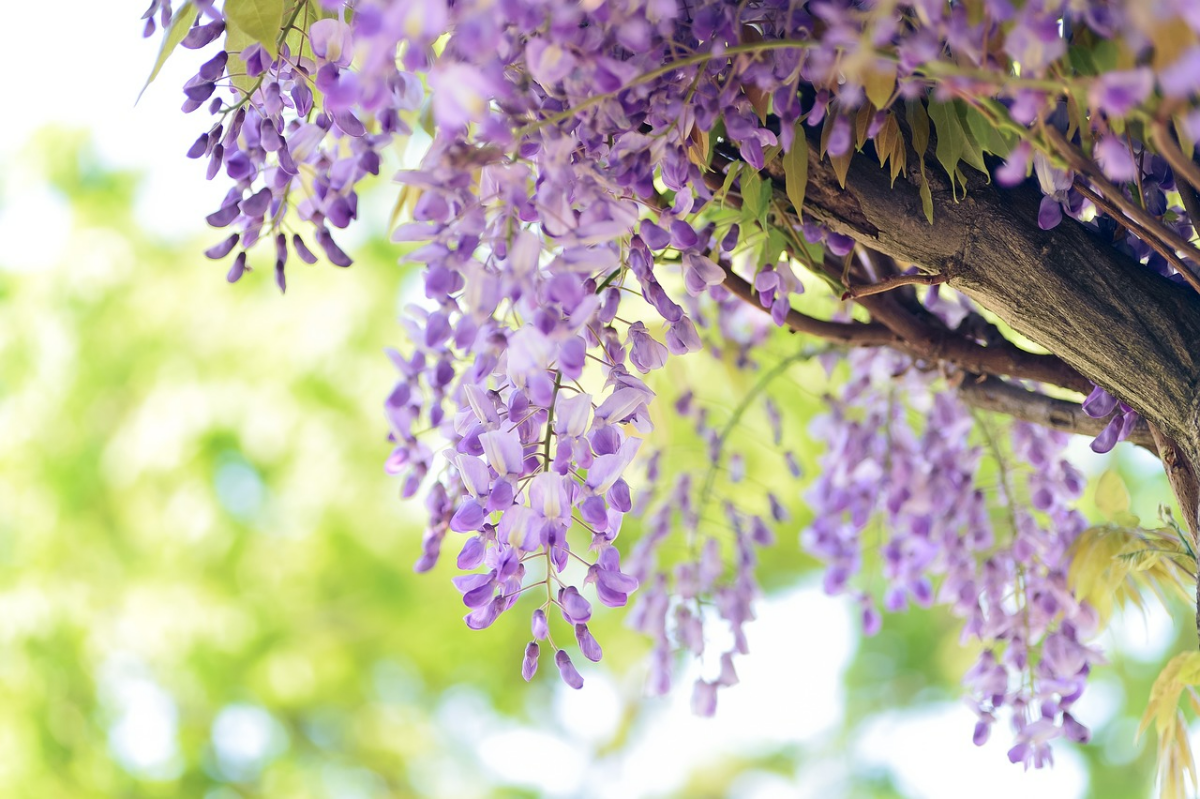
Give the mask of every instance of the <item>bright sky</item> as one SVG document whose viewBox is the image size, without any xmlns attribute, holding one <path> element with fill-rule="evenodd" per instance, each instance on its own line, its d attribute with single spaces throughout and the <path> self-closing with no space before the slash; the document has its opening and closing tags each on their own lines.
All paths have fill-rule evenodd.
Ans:
<svg viewBox="0 0 1200 799">
<path fill-rule="evenodd" d="M 804 588 L 765 603 L 749 632 L 752 654 L 737 664 L 743 684 L 722 694 L 716 720 L 698 720 L 689 712 L 690 682 L 651 711 L 652 721 L 619 756 L 589 764 L 586 746 L 614 729 L 617 685 L 593 673 L 584 692 L 559 691 L 556 713 L 575 738 L 566 740 L 503 722 L 477 706 L 468 717 L 482 763 L 498 776 L 555 794 L 627 797 L 669 791 L 679 786 L 691 771 L 724 753 L 758 751 L 791 742 L 827 752 L 828 760 L 805 764 L 795 775 L 748 774 L 739 782 L 738 797 L 835 797 L 853 760 L 820 745 L 842 714 L 841 678 L 857 643 L 856 625 L 847 602 L 826 597 L 814 588 Z M 56 18 L 73 21 L 54 30 L 54 57 L 38 35 L 10 35 L 0 52 L 0 65 L 9 76 L 6 119 L 0 127 L 0 161 L 10 163 L 0 178 L 0 265 L 27 271 L 52 262 L 70 214 L 63 202 L 12 159 L 26 141 L 47 123 L 89 130 L 103 159 L 113 166 L 139 168 L 148 175 L 137 204 L 145 227 L 169 238 L 202 231 L 203 217 L 218 204 L 225 188 L 204 181 L 202 162 L 188 161 L 183 155 L 203 127 L 204 119 L 180 114 L 181 86 L 200 60 L 181 49 L 135 107 L 134 103 L 158 47 L 139 36 L 143 0 L 97 4 L 88 0 L 61 0 L 55 3 L 9 3 L 4 12 L 8 31 L 43 31 L 50 5 Z M 882 715 L 854 742 L 854 761 L 890 769 L 904 790 L 919 798 L 1008 797 L 1068 799 L 1084 795 L 1086 779 L 1080 757 L 1066 746 L 1056 748 L 1056 769 L 1027 775 L 1005 761 L 1006 731 L 999 727 L 991 745 L 978 749 L 969 740 L 974 718 L 965 706 L 953 704 Z M 170 770 L 178 755 L 174 740 L 177 710 L 173 701 L 149 676 L 132 667 L 105 677 L 115 703 L 122 707 L 109 737 L 115 755 L 134 771 Z M 268 751 L 271 720 L 255 707 L 228 708 L 213 727 L 218 751 L 231 760 Z M 1079 714 L 1085 722 L 1098 723 L 1110 717 L 1116 700 L 1102 688 L 1089 692 Z M 1160 653 L 1168 631 L 1159 627 L 1130 635 L 1136 648 Z M 534 745 L 551 754 L 531 769 L 529 759 L 511 756 Z M 453 773 L 430 775 L 442 795 Z"/>
</svg>

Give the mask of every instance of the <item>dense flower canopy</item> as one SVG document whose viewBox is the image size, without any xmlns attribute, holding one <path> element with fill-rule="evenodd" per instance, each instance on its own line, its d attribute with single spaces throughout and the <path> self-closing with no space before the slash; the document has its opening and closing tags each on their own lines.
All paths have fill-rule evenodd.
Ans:
<svg viewBox="0 0 1200 799">
<path fill-rule="evenodd" d="M 1190 155 L 1200 132 L 1200 5 L 1192 0 L 819 0 L 589 0 L 243 0 L 151 3 L 145 33 L 164 28 L 163 60 L 177 42 L 208 57 L 185 87 L 184 112 L 208 111 L 213 120 L 187 152 L 231 188 L 208 223 L 230 231 L 207 255 L 231 259 L 229 282 L 245 277 L 249 250 L 266 238 L 281 291 L 290 258 L 351 266 L 334 235 L 358 217 L 358 183 L 380 173 L 386 149 L 422 125 L 433 139 L 418 169 L 402 171 L 394 237 L 424 269 L 424 300 L 407 309 L 404 346 L 390 354 L 400 377 L 384 404 L 394 448 L 386 464 L 407 496 L 422 495 L 430 517 L 417 570 L 430 570 L 451 540 L 469 628 L 487 628 L 532 593 L 532 637 L 519 668 L 528 681 L 547 653 L 568 686 L 584 685 L 575 659 L 601 660 L 601 647 L 587 627 L 595 604 L 630 608 L 629 622 L 654 640 L 649 692 L 668 692 L 680 652 L 703 660 L 703 676 L 692 686 L 695 712 L 714 713 L 718 688 L 738 682 L 733 659 L 748 652 L 743 627 L 754 618 L 757 553 L 788 525 L 784 503 L 749 488 L 718 498 L 715 483 L 740 483 L 744 460 L 729 433 L 738 420 L 716 422 L 686 386 L 658 397 L 646 377 L 678 358 L 723 357 L 762 376 L 746 402 L 765 403 L 780 468 L 800 477 L 767 387 L 793 359 L 814 358 L 848 378 L 812 432 L 828 449 L 806 498 L 816 517 L 799 539 L 827 564 L 825 589 L 857 600 L 868 635 L 883 624 L 879 611 L 942 603 L 963 619 L 963 634 L 981 653 L 963 680 L 976 712 L 975 742 L 983 744 L 1000 716 L 1012 726 L 1011 761 L 1039 767 L 1050 762 L 1053 739 L 1088 740 L 1071 711 L 1102 654 L 1091 641 L 1107 615 L 1072 576 L 1074 553 L 1098 535 L 1075 508 L 1084 479 L 1063 457 L 1067 434 L 1023 421 L 992 430 L 969 405 L 972 383 L 1039 396 L 1034 390 L 1091 392 L 1078 410 L 1097 452 L 1149 436 L 1138 410 L 1066 368 L 1037 370 L 984 309 L 909 264 L 872 250 L 805 204 L 813 173 L 826 162 L 844 187 L 852 160 L 875 159 L 894 182 L 916 186 L 927 223 L 937 227 L 935 195 L 966 203 L 976 186 L 1037 184 L 1044 196 L 1033 221 L 1043 230 L 1076 223 L 1183 292 L 1196 290 L 1192 221 L 1200 172 Z M 667 469 L 646 438 L 663 412 L 689 420 L 708 443 L 700 470 Z M 831 340 L 773 368 L 759 352 L 777 326 Z M 861 580 L 867 525 L 882 524 L 882 593 Z M 1169 582 L 1188 570 L 1167 557 L 1143 576 Z M 1154 544 L 1159 550 L 1191 556 L 1186 529 Z M 630 513 L 642 521 L 642 536 L 628 548 L 618 534 Z M 921 348 L 913 326 L 955 344 Z M 986 456 L 1001 462 L 1000 475 L 980 468 Z"/>
</svg>

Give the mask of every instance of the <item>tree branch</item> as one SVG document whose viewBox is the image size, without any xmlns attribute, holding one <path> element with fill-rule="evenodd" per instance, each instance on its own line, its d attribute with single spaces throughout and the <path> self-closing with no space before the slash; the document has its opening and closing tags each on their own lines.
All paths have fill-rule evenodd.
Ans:
<svg viewBox="0 0 1200 799">
<path fill-rule="evenodd" d="M 874 283 L 849 286 L 841 296 L 842 300 L 856 299 L 860 297 L 883 293 L 904 286 L 920 285 L 927 286 L 937 285 L 946 282 L 948 276 L 937 274 L 933 275 L 916 274 L 912 275 L 899 275 L 884 279 Z"/>
<path fill-rule="evenodd" d="M 1190 461 L 1200 462 L 1200 347 L 1200 296 L 1158 275 L 1091 234 L 1082 224 L 1066 218 L 1055 230 L 1041 231 L 1036 222 L 1041 193 L 1029 185 L 1007 190 L 971 179 L 967 197 L 958 203 L 939 165 L 926 166 L 936 214 L 933 226 L 926 221 L 917 184 L 917 155 L 909 154 L 913 178 L 891 185 L 890 176 L 867 157 L 853 156 L 844 189 L 830 165 L 817 159 L 818 144 L 810 140 L 805 213 L 834 231 L 927 272 L 948 274 L 949 283 L 1018 331 L 1053 352 L 1076 371 L 1123 399 L 1180 444 Z M 768 168 L 781 197 L 785 183 L 781 167 L 773 162 Z M 862 305 L 886 297 L 860 298 Z M 990 368 L 970 371 L 996 373 Z"/>
<path fill-rule="evenodd" d="M 959 385 L 958 392 L 961 399 L 972 407 L 1007 415 L 1020 420 L 1068 433 L 1096 437 L 1107 424 L 1107 420 L 1093 418 L 1086 415 L 1079 404 L 1025 389 L 1015 384 L 992 377 L 984 377 L 978 380 L 966 379 Z M 1148 449 L 1152 452 L 1157 452 L 1150 427 L 1141 419 L 1127 440 Z"/>
<path fill-rule="evenodd" d="M 902 348 L 903 343 L 899 337 L 885 326 L 875 323 L 850 322 L 846 323 L 819 320 L 800 313 L 794 309 L 789 309 L 785 323 L 792 331 L 809 334 L 824 339 L 858 347 L 883 346 Z M 724 286 L 740 298 L 766 312 L 759 299 L 758 294 L 748 282 L 734 273 L 728 265 L 720 263 L 726 274 Z"/>
</svg>

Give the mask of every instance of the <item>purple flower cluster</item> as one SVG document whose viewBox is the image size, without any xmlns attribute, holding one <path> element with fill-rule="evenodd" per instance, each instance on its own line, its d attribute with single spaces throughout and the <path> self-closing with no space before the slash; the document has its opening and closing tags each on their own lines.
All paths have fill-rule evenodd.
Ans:
<svg viewBox="0 0 1200 799">
<path fill-rule="evenodd" d="M 782 326 L 803 283 L 771 245 L 762 168 L 796 146 L 797 125 L 820 128 L 821 154 L 842 160 L 874 138 L 879 153 L 902 112 L 925 114 L 981 149 L 969 119 L 1005 122 L 986 152 L 1008 156 L 996 179 L 1012 186 L 1034 171 L 1045 195 L 1037 221 L 1047 230 L 1071 215 L 1164 276 L 1175 271 L 1157 251 L 1084 198 L 1077 175 L 1046 154 L 1038 129 L 1071 130 L 1104 176 L 1170 229 L 1190 237 L 1188 214 L 1167 200 L 1176 180 L 1167 162 L 1127 134 L 1123 119 L 1159 95 L 1183 108 L 1176 129 L 1200 136 L 1200 113 L 1188 106 L 1200 89 L 1200 46 L 1154 60 L 1155 32 L 1171 19 L 1200 32 L 1200 16 L 1186 0 L 1136 0 L 865 4 L 852 0 L 805 3 L 655 0 L 639 3 L 568 3 L 551 0 L 335 0 L 287 4 L 278 37 L 255 42 L 209 0 L 174 10 L 192 17 L 181 44 L 213 52 L 184 87 L 186 112 L 206 107 L 215 120 L 187 152 L 231 186 L 209 223 L 231 233 L 207 254 L 234 258 L 227 279 L 240 280 L 254 244 L 270 239 L 281 291 L 289 255 L 316 262 L 308 237 L 338 267 L 352 263 L 331 234 L 358 218 L 358 183 L 381 170 L 380 151 L 422 118 L 434 137 L 419 167 L 396 175 L 413 209 L 391 238 L 415 246 L 408 259 L 424 265 L 422 298 L 405 312 L 406 346 L 390 353 L 400 376 L 384 405 L 393 448 L 386 465 L 408 498 L 423 491 L 429 520 L 416 570 L 432 569 L 450 532 L 463 541 L 455 561 L 469 628 L 486 629 L 530 590 L 540 596 L 520 671 L 530 680 L 548 643 L 561 679 L 577 689 L 584 681 L 564 646 L 572 635 L 583 658 L 599 661 L 602 649 L 589 629 L 594 603 L 620 608 L 641 584 L 630 622 L 654 639 L 650 692 L 668 691 L 675 651 L 708 659 L 692 698 L 697 713 L 714 712 L 718 687 L 736 683 L 733 655 L 746 653 L 744 625 L 753 618 L 756 554 L 787 510 L 772 496 L 759 514 L 723 502 L 726 536 L 706 516 L 717 470 L 736 484 L 745 464 L 703 409 L 683 396 L 675 411 L 692 420 L 708 451 L 705 474 L 660 475 L 658 452 L 645 459 L 645 489 L 634 491 L 633 470 L 659 401 L 644 379 L 677 357 L 709 347 L 749 369 L 773 322 Z M 802 540 L 827 562 L 826 588 L 858 599 L 868 633 L 883 623 L 873 597 L 855 588 L 870 520 L 887 520 L 881 552 L 887 610 L 944 603 L 965 619 L 964 635 L 982 642 L 985 653 L 966 679 L 979 713 L 978 743 L 1003 709 L 1018 731 L 1012 760 L 1041 766 L 1051 738 L 1087 736 L 1069 712 L 1097 655 L 1085 642 L 1096 620 L 1065 588 L 1065 552 L 1083 522 L 1071 508 L 1082 481 L 1060 457 L 1061 437 L 1020 424 L 1013 431 L 1010 460 L 1033 466 L 1029 475 L 1004 470 L 1000 495 L 990 500 L 978 477 L 983 451 L 970 435 L 976 423 L 923 365 L 883 350 L 849 356 L 851 380 L 814 431 L 829 447 L 810 499 L 818 516 Z M 1114 40 L 1144 68 L 1076 75 L 1067 54 L 1092 36 Z M 1093 447 L 1103 452 L 1127 434 L 1137 415 L 1098 388 L 1084 407 L 1097 417 L 1115 414 Z M 803 218 L 798 232 L 809 245 L 846 257 L 856 244 Z M 768 318 L 722 287 L 731 265 L 748 274 Z M 628 513 L 644 519 L 644 533 L 623 569 L 615 542 Z M 145 16 L 147 34 L 176 22 L 169 0 L 153 0 Z M 708 180 L 716 151 L 735 163 L 720 190 Z M 706 629 L 720 621 L 732 641 L 714 660 Z M 679 529 L 688 554 L 670 561 L 660 544 Z M 957 314 L 961 307 L 943 301 L 929 291 L 930 311 Z M 727 192 L 741 195 L 743 216 L 730 221 Z M 1051 89 L 1066 74 L 1073 107 Z M 778 444 L 778 411 L 767 406 Z"/>
<path fill-rule="evenodd" d="M 309 4 L 298 3 L 289 27 L 280 31 L 277 56 L 262 43 L 252 42 L 235 50 L 222 12 L 206 2 L 180 44 L 198 51 L 223 40 L 223 44 L 184 86 L 186 113 L 206 107 L 216 121 L 192 144 L 187 157 L 206 160 L 209 180 L 223 174 L 233 184 L 219 208 L 207 217 L 210 225 L 235 231 L 205 252 L 211 259 L 223 258 L 237 251 L 226 279 L 236 283 L 247 269 L 247 251 L 261 239 L 273 240 L 276 282 L 282 292 L 286 287 L 285 268 L 290 252 L 309 265 L 318 259 L 300 233 L 286 233 L 289 210 L 311 226 L 311 237 L 333 265 L 350 267 L 352 260 L 335 242 L 330 228 L 346 228 L 358 215 L 357 183 L 380 172 L 380 151 L 396 136 L 411 132 L 400 115 L 418 108 L 425 94 L 419 78 L 389 62 L 362 78 L 351 66 L 355 46 L 349 25 L 337 18 L 317 18 L 304 27 L 299 15 Z"/>
<path fill-rule="evenodd" d="M 853 587 L 869 543 L 862 538 L 873 522 L 880 521 L 882 570 L 888 584 L 882 604 L 891 613 L 939 602 L 964 619 L 963 640 L 974 639 L 984 646 L 980 658 L 963 679 L 979 715 L 974 741 L 983 745 L 999 712 L 1007 708 L 1016 735 L 1009 759 L 1038 767 L 1050 761 L 1049 740 L 1063 736 L 1082 742 L 1088 735 L 1069 710 L 1082 693 L 1090 668 L 1101 656 L 1085 641 L 1097 631 L 1096 612 L 1073 597 L 1066 580 L 1069 546 L 1087 524 L 1072 506 L 1082 493 L 1083 477 L 1060 456 L 1067 436 L 1020 422 L 1012 424 L 1011 456 L 950 393 L 929 394 L 937 378 L 902 356 L 883 351 L 851 355 L 855 375 L 827 416 L 814 421 L 812 431 L 828 445 L 820 474 L 808 496 L 817 518 L 802 537 L 806 547 L 826 561 L 825 589 L 831 593 L 850 593 L 862 604 L 864 632 L 874 634 L 883 622 L 869 594 Z M 998 495 L 991 502 L 978 474 L 983 448 L 970 440 L 976 428 L 994 451 L 1000 472 Z M 1031 467 L 1018 477 L 1016 464 Z M 921 411 L 921 423 L 914 423 L 913 410 Z"/>
</svg>

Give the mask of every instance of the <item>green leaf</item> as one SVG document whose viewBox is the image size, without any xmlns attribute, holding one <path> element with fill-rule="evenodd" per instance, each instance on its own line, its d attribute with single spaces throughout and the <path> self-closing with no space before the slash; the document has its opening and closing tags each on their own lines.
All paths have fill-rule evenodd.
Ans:
<svg viewBox="0 0 1200 799">
<path fill-rule="evenodd" d="M 782 253 L 786 250 L 788 242 L 783 233 L 776 228 L 772 226 L 768 231 L 760 256 L 759 262 L 759 266 L 765 266 L 777 263 Z"/>
<path fill-rule="evenodd" d="M 755 169 L 743 169 L 741 176 L 741 193 L 743 204 L 743 210 L 748 219 L 755 220 L 765 219 L 766 205 L 763 201 L 763 180 Z"/>
<path fill-rule="evenodd" d="M 922 159 L 927 151 L 930 137 L 930 121 L 923 104 L 918 100 L 911 100 L 906 102 L 906 115 L 912 134 L 912 144 L 915 151 Z"/>
<path fill-rule="evenodd" d="M 808 152 L 807 141 L 804 136 L 804 128 L 801 122 L 796 122 L 792 148 L 784 156 L 783 160 L 786 194 L 798 217 L 803 207 L 808 177 Z"/>
<path fill-rule="evenodd" d="M 278 55 L 277 43 L 280 36 L 285 7 L 285 0 L 225 0 L 224 9 L 228 26 L 237 29 L 254 41 L 262 45 L 273 57 Z"/>
<path fill-rule="evenodd" d="M 246 65 L 241 56 L 242 51 L 254 43 L 253 38 L 239 29 L 232 26 L 227 26 L 224 41 L 224 47 L 230 55 L 231 63 L 227 71 L 235 76 L 230 79 L 233 85 L 248 94 L 252 91 L 258 82 L 258 78 L 253 78 L 246 74 Z"/>
<path fill-rule="evenodd" d="M 927 179 L 922 168 L 921 176 L 920 195 L 922 202 L 922 208 L 929 224 L 933 225 L 934 219 L 934 210 L 931 190 Z"/>
<path fill-rule="evenodd" d="M 937 134 L 936 157 L 951 179 L 952 187 L 957 185 L 957 166 L 963 155 L 966 144 L 966 136 L 960 120 L 952 104 L 931 102 L 927 111 Z"/>
<path fill-rule="evenodd" d="M 1095 43 L 1090 54 L 1091 59 L 1097 70 L 1097 74 L 1102 74 L 1107 72 L 1116 71 L 1119 67 L 1120 49 L 1114 41 L 1103 39 Z"/>
<path fill-rule="evenodd" d="M 934 211 L 931 191 L 925 169 L 925 156 L 928 149 L 930 134 L 930 120 L 922 103 L 918 100 L 911 100 L 906 102 L 906 116 L 911 131 L 912 145 L 918 157 L 920 180 L 920 193 L 923 210 L 928 221 L 932 226 L 934 219 Z"/>
<path fill-rule="evenodd" d="M 863 89 L 871 103 L 877 109 L 884 109 L 887 105 L 895 88 L 896 82 L 896 68 L 894 64 L 880 61 L 873 68 L 866 70 L 862 76 Z"/>
<path fill-rule="evenodd" d="M 1103 474 L 1097 483 L 1095 500 L 1097 508 L 1108 517 L 1114 519 L 1118 514 L 1129 513 L 1130 499 L 1126 486 L 1118 473 L 1110 469 Z"/>
<path fill-rule="evenodd" d="M 1011 151 L 1012 145 L 1005 139 L 1004 134 L 979 111 L 971 107 L 964 107 L 963 118 L 972 137 L 981 147 L 985 151 L 1001 157 L 1007 157 Z"/>
<path fill-rule="evenodd" d="M 155 63 L 143 87 L 138 96 L 139 101 L 145 90 L 157 76 L 171 54 L 186 35 L 195 17 L 191 1 L 188 0 L 177 10 L 172 18 L 170 27 L 164 31 L 163 40 Z"/>
<path fill-rule="evenodd" d="M 724 182 L 719 193 L 721 204 L 721 208 L 725 208 L 725 204 L 733 184 L 739 174 L 743 162 L 738 161 L 730 164 L 727 170 Z"/>
</svg>

